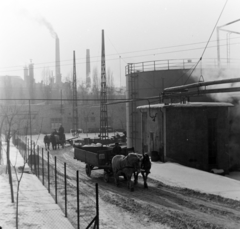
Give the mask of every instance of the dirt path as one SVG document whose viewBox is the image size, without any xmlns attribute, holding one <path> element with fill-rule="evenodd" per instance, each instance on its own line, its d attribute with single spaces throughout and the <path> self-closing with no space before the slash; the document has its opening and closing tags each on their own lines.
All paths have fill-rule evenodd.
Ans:
<svg viewBox="0 0 240 229">
<path fill-rule="evenodd" d="M 85 164 L 73 159 L 73 151 L 69 149 L 64 149 L 57 152 L 51 151 L 52 155 L 57 156 L 59 162 L 67 162 L 69 173 L 74 174 L 79 170 L 81 185 L 81 193 L 85 195 L 81 200 L 86 203 L 82 205 L 83 211 L 92 207 L 91 213 L 94 213 L 94 187 L 95 183 L 99 183 L 100 209 L 100 221 L 102 228 L 111 229 L 120 228 L 175 228 L 179 229 L 192 228 L 231 228 L 233 229 L 240 228 L 240 202 L 231 200 L 208 194 L 203 194 L 192 190 L 173 187 L 165 185 L 160 181 L 148 179 L 149 189 L 144 189 L 141 176 L 139 179 L 139 183 L 135 188 L 135 192 L 131 192 L 127 189 L 125 181 L 121 179 L 120 187 L 116 187 L 112 179 L 107 184 L 103 180 L 103 170 L 94 170 L 90 179 L 85 172 Z"/>
</svg>

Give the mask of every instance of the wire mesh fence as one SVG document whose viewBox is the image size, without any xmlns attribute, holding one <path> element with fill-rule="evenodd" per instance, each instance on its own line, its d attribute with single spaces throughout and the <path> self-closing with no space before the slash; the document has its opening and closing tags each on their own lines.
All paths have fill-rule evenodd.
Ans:
<svg viewBox="0 0 240 229">
<path fill-rule="evenodd" d="M 14 142 L 25 161 L 27 161 L 32 173 L 36 175 L 52 197 L 61 209 L 63 213 L 63 217 L 67 217 L 75 229 L 76 228 L 99 228 L 98 199 L 98 188 L 97 183 L 95 191 L 90 185 L 88 188 L 86 194 L 86 189 L 82 188 L 81 181 L 78 175 L 78 171 L 74 174 L 72 170 L 68 168 L 66 162 L 58 162 L 57 157 L 53 155 L 48 151 L 35 145 L 35 143 L 26 138 L 17 137 Z M 46 221 L 51 214 L 47 212 L 51 212 L 51 209 L 46 209 Z M 65 228 L 63 225 L 56 228 Z M 54 212 L 54 208 L 53 210 L 52 215 Z"/>
</svg>

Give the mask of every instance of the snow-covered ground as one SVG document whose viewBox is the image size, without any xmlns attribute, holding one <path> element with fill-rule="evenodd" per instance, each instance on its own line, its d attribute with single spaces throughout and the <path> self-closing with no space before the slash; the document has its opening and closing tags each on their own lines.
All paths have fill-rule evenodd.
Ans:
<svg viewBox="0 0 240 229">
<path fill-rule="evenodd" d="M 186 167 L 175 163 L 167 163 L 153 162 L 151 171 L 150 178 L 155 179 L 171 186 L 182 187 L 200 191 L 200 192 L 213 194 L 232 199 L 240 200 L 240 173 L 233 173 L 228 176 L 221 176 Z M 20 188 L 19 224 L 19 228 L 61 228 L 73 228 L 51 196 L 35 175 L 24 173 Z M 9 187 L 8 177 L 5 173 L 6 157 L 0 167 L 0 225 L 3 228 L 16 228 L 15 223 L 15 204 L 11 204 L 10 185 Z M 18 167 L 23 165 L 23 160 L 17 149 L 11 144 L 10 157 L 11 162 L 14 166 Z M 15 174 L 13 174 L 14 182 L 14 196 L 16 199 L 16 187 L 17 183 Z M 6 147 L 6 143 L 4 143 L 4 147 Z M 5 156 L 5 149 L 3 154 Z"/>
<path fill-rule="evenodd" d="M 149 177 L 160 181 L 166 184 L 173 186 L 187 188 L 205 193 L 217 195 L 228 198 L 236 200 L 240 200 L 240 172 L 235 172 L 225 176 L 218 175 L 187 167 L 174 163 L 169 163 L 153 162 L 151 170 Z"/>
<path fill-rule="evenodd" d="M 25 229 L 29 228 L 34 229 L 73 229 L 73 227 L 65 216 L 60 208 L 36 176 L 32 174 L 24 173 L 20 184 L 19 201 L 19 228 Z M 3 143 L 3 157 L 2 163 L 0 167 L 0 226 L 4 229 L 11 229 L 16 228 L 16 202 L 17 180 L 16 175 L 13 168 L 13 184 L 15 204 L 11 202 L 11 195 L 8 174 L 5 174 L 6 166 L 6 155 L 5 151 L 6 147 L 6 143 Z M 12 165 L 16 167 L 23 166 L 24 162 L 21 155 L 15 147 L 11 144 L 10 153 L 10 158 Z M 29 169 L 27 164 L 25 170 L 25 171 Z M 17 176 L 20 177 L 20 173 L 17 173 Z"/>
</svg>

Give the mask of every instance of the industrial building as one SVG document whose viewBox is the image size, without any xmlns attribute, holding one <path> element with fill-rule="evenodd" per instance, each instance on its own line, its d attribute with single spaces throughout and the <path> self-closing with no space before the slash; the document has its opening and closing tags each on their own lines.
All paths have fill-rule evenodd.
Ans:
<svg viewBox="0 0 240 229">
<path fill-rule="evenodd" d="M 229 134 L 228 121 L 228 107 L 232 107 L 233 105 L 229 103 L 209 102 L 195 102 L 191 103 L 176 103 L 166 105 L 164 104 L 146 105 L 136 108 L 141 112 L 142 126 L 141 132 L 143 152 L 149 152 L 158 151 L 161 161 L 168 161 L 177 162 L 187 166 L 207 171 L 214 169 L 223 169 L 224 171 L 228 171 L 230 164 L 230 158 L 228 152 L 228 138 Z M 150 116 L 154 113 L 154 117 Z"/>
<path fill-rule="evenodd" d="M 64 127 L 66 132 L 69 132 L 76 127 L 87 133 L 91 132 L 96 133 L 100 133 L 101 113 L 100 107 L 102 104 L 99 100 L 102 95 L 100 88 L 101 84 L 96 88 L 95 95 L 91 90 L 91 86 L 90 50 L 86 49 L 86 88 L 82 91 L 78 91 L 75 71 L 75 78 L 70 82 L 62 82 L 61 66 L 60 61 L 60 42 L 58 36 L 55 37 L 55 76 L 49 71 L 46 77 L 46 82 L 35 83 L 34 66 L 32 60 L 28 66 L 24 66 L 23 73 L 23 79 L 19 76 L 4 76 L 0 77 L 0 86 L 2 89 L 0 92 L 0 98 L 3 104 L 11 104 L 20 110 L 20 115 L 18 115 L 18 123 L 15 127 L 20 133 L 25 134 L 51 133 L 54 129 L 58 129 L 61 123 Z M 126 108 L 124 104 L 116 104 L 109 107 L 104 118 L 104 123 L 108 123 L 108 131 L 122 131 L 126 130 Z M 114 98 L 125 98 L 124 90 L 120 92 L 115 91 L 111 96 Z M 105 92 L 105 97 L 107 98 L 108 89 L 106 85 Z M 108 105 L 104 105 L 106 110 Z M 104 46 L 104 38 L 103 40 L 103 48 Z"/>
<path fill-rule="evenodd" d="M 192 84 L 198 82 L 203 82 L 205 77 L 210 73 L 213 78 L 218 79 L 220 73 L 225 71 L 223 67 L 205 65 L 200 68 L 195 69 L 194 74 L 190 74 L 192 67 L 195 64 L 193 60 L 188 59 L 186 60 L 170 60 L 135 63 L 131 63 L 126 66 L 127 102 L 126 108 L 127 122 L 127 143 L 128 147 L 134 147 L 137 152 L 141 153 L 146 152 L 150 154 L 156 150 L 163 161 L 171 160 L 189 166 L 208 171 L 213 167 L 215 167 L 227 170 L 234 164 L 240 165 L 239 155 L 240 145 L 234 141 L 238 145 L 233 149 L 229 147 L 230 135 L 238 136 L 232 133 L 228 123 L 230 119 L 234 122 L 238 122 L 239 118 L 231 115 L 231 109 L 238 109 L 239 105 L 234 103 L 235 107 L 230 103 L 217 102 L 214 98 L 206 94 L 199 94 L 196 96 L 179 96 L 167 97 L 163 100 L 163 93 L 166 88 L 175 87 L 186 84 Z M 232 69 L 232 74 L 238 75 L 239 69 Z M 200 89 L 204 90 L 206 87 L 199 87 Z M 236 132 L 240 133 L 240 129 Z"/>
</svg>

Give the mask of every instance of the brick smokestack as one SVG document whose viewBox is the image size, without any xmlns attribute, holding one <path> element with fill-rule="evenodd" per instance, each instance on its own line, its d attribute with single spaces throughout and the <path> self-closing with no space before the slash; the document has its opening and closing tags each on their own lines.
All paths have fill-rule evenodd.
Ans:
<svg viewBox="0 0 240 229">
<path fill-rule="evenodd" d="M 86 51 L 86 83 L 87 87 L 90 87 L 91 86 L 91 82 L 90 73 L 91 72 L 90 67 L 90 51 L 88 48 Z"/>
<path fill-rule="evenodd" d="M 55 70 L 56 84 L 59 85 L 61 84 L 61 77 L 60 62 L 60 50 L 59 39 L 57 35 L 55 40 L 56 42 L 55 57 Z"/>
</svg>

